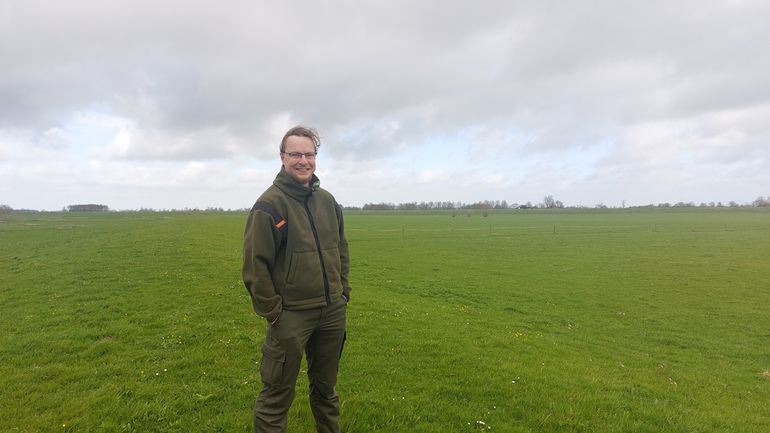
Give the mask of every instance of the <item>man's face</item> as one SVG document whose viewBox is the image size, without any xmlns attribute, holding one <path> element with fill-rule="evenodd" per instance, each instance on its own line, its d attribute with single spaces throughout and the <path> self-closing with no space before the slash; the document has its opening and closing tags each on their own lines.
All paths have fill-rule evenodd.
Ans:
<svg viewBox="0 0 770 433">
<path fill-rule="evenodd" d="M 284 151 L 281 155 L 281 159 L 286 172 L 295 180 L 303 185 L 308 186 L 315 170 L 315 157 L 309 158 L 302 156 L 297 159 L 291 157 L 290 154 L 295 153 L 299 153 L 304 155 L 317 152 L 311 138 L 299 136 L 289 136 L 286 141 Z"/>
</svg>

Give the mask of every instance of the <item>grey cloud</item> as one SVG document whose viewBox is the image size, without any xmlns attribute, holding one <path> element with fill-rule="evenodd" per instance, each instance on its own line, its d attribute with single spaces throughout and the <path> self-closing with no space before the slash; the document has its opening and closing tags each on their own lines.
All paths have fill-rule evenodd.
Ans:
<svg viewBox="0 0 770 433">
<path fill-rule="evenodd" d="M 762 2 L 615 2 L 481 2 L 471 7 L 455 2 L 324 2 L 284 3 L 243 1 L 229 2 L 66 2 L 14 1 L 4 4 L 0 77 L 0 127 L 23 127 L 42 132 L 65 123 L 73 111 L 104 107 L 117 115 L 132 119 L 144 138 L 112 156 L 123 158 L 225 158 L 242 152 L 261 157 L 273 156 L 276 117 L 318 126 L 327 138 L 329 154 L 361 159 L 378 158 L 420 143 L 437 130 L 452 133 L 483 123 L 491 136 L 505 136 L 512 127 L 527 132 L 528 140 L 510 140 L 509 147 L 525 152 L 538 152 L 612 139 L 624 127 L 671 117 L 701 116 L 706 112 L 761 103 L 770 97 L 766 78 L 770 66 L 761 54 L 768 51 L 770 38 L 761 38 L 769 8 Z M 734 129 L 750 128 L 737 119 Z"/>
</svg>

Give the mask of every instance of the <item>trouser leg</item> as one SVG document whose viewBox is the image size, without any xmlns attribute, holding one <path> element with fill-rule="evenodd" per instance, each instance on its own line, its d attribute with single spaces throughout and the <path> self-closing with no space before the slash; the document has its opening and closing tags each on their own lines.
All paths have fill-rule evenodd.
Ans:
<svg viewBox="0 0 770 433">
<path fill-rule="evenodd" d="M 307 354 L 310 402 L 316 422 L 318 433 L 339 433 L 340 401 L 335 388 L 336 384 L 341 352 L 345 336 L 346 308 L 344 299 L 329 306 L 322 308 L 322 314 L 320 322 L 308 341 L 306 349 Z"/>
<path fill-rule="evenodd" d="M 286 429 L 288 411 L 293 401 L 297 376 L 300 368 L 303 350 L 313 329 L 312 325 L 314 321 L 306 312 L 300 312 L 284 310 L 276 323 L 268 326 L 262 350 L 263 354 L 260 366 L 260 371 L 263 387 L 255 403 L 253 428 L 255 432 L 284 433 Z"/>
</svg>

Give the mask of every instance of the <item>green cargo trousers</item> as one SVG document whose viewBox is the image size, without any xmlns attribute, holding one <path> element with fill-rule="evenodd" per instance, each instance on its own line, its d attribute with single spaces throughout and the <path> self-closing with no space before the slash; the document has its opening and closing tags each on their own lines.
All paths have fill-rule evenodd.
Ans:
<svg viewBox="0 0 770 433">
<path fill-rule="evenodd" d="M 254 433 L 286 432 L 288 411 L 294 398 L 296 381 L 304 351 L 307 359 L 308 369 L 310 403 L 319 433 L 339 433 L 340 401 L 335 389 L 341 353 L 345 338 L 346 314 L 346 302 L 341 298 L 327 306 L 306 310 L 283 310 L 276 322 L 267 326 L 260 371 L 263 387 L 256 401 L 254 412 Z"/>
</svg>

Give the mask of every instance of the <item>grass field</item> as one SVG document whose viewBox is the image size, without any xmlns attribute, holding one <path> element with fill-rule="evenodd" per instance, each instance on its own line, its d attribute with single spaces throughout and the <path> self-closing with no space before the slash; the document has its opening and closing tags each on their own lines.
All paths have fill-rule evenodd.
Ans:
<svg viewBox="0 0 770 433">
<path fill-rule="evenodd" d="M 512 211 L 480 213 L 346 213 L 352 260 L 352 299 L 348 311 L 348 335 L 338 388 L 343 401 L 343 430 L 351 432 L 770 432 L 770 213 L 766 209 L 720 209 Z M 0 432 L 248 432 L 251 427 L 251 406 L 260 387 L 258 369 L 264 322 L 254 315 L 240 279 L 241 241 L 245 213 L 31 213 L 0 216 Z M 291 432 L 312 432 L 313 428 L 303 378 L 289 420 Z"/>
</svg>

